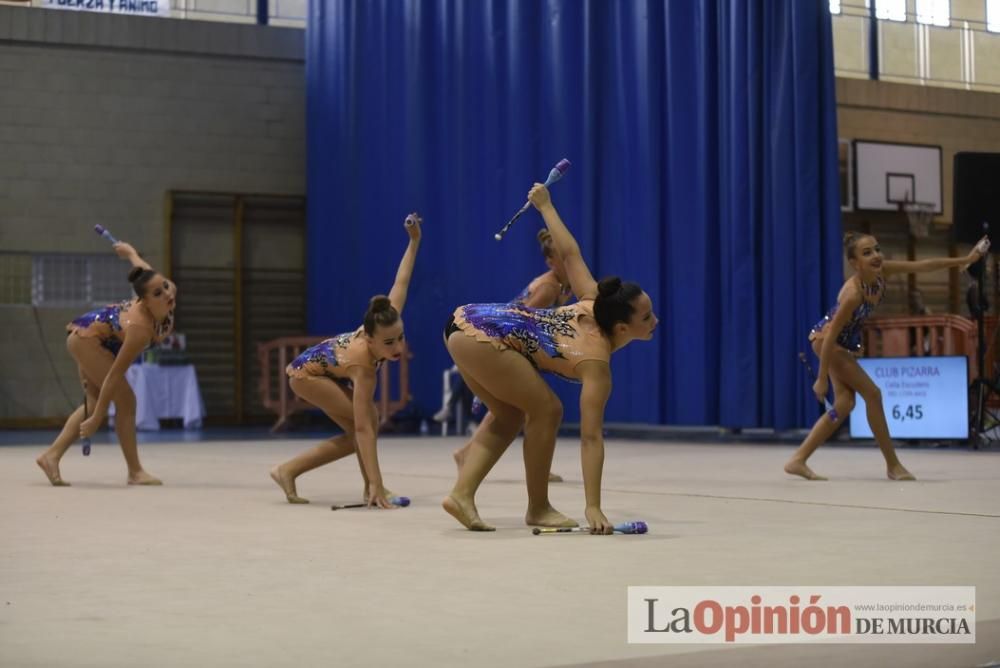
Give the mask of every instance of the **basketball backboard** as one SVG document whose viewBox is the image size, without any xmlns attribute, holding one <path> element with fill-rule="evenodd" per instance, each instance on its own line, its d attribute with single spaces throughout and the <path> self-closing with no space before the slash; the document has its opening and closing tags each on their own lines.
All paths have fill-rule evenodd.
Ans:
<svg viewBox="0 0 1000 668">
<path fill-rule="evenodd" d="M 932 205 L 934 214 L 943 214 L 941 163 L 942 153 L 940 146 L 904 144 L 864 140 L 854 140 L 856 209 L 863 211 L 899 211 L 906 202 L 919 202 Z"/>
</svg>

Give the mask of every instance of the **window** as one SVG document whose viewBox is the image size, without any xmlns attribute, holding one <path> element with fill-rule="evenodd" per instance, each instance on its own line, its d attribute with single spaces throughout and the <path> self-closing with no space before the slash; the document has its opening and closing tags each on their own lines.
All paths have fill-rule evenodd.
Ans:
<svg viewBox="0 0 1000 668">
<path fill-rule="evenodd" d="M 906 9 L 906 0 L 875 0 L 876 12 L 876 18 L 879 19 L 904 22 L 907 20 Z M 866 7 L 869 2 L 866 0 Z"/>
<path fill-rule="evenodd" d="M 111 254 L 40 254 L 9 252 L 0 252 L 0 306 L 31 305 L 42 307 L 87 307 L 101 305 L 130 298 L 131 292 L 125 277 L 129 266 Z"/>
<path fill-rule="evenodd" d="M 987 28 L 990 32 L 1000 32 L 1000 0 L 986 0 L 986 6 Z"/>
<path fill-rule="evenodd" d="M 919 23 L 945 27 L 950 26 L 950 4 L 949 0 L 916 0 L 916 18 Z"/>
<path fill-rule="evenodd" d="M 115 256 L 109 254 L 93 255 L 62 254 L 58 255 L 37 255 L 33 256 L 32 279 L 32 302 L 37 306 L 73 306 L 84 305 L 97 306 L 129 298 L 131 291 L 125 278 L 129 269 Z"/>
</svg>

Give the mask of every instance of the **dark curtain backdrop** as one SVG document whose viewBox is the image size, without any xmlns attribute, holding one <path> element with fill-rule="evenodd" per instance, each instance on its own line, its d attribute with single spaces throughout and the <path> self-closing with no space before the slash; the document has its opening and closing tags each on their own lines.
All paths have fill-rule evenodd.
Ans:
<svg viewBox="0 0 1000 668">
<path fill-rule="evenodd" d="M 607 421 L 784 428 L 805 425 L 816 416 L 810 381 L 797 358 L 810 326 L 832 302 L 842 275 L 831 23 L 826 0 L 620 0 L 312 0 L 307 38 L 309 247 L 308 268 L 309 330 L 320 335 L 358 327 L 369 296 L 388 291 L 407 238 L 401 224 L 407 211 L 418 210 L 425 219 L 424 240 L 403 318 L 413 351 L 412 388 L 419 405 L 432 412 L 440 403 L 441 371 L 451 363 L 440 337 L 445 318 L 463 303 L 508 300 L 545 267 L 534 238 L 541 218 L 531 210 L 499 244 L 492 236 L 560 157 L 570 158 L 573 168 L 552 190 L 554 203 L 579 241 L 595 277 L 617 274 L 640 283 L 651 296 L 662 322 L 654 342 L 636 342 L 613 356 L 614 388 Z M 554 379 L 570 421 L 578 415 L 578 388 Z"/>
</svg>

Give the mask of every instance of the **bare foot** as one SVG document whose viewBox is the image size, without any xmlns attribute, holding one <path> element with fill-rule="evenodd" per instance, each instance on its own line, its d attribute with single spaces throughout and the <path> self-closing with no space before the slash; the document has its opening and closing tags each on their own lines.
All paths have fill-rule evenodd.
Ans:
<svg viewBox="0 0 1000 668">
<path fill-rule="evenodd" d="M 495 531 L 495 527 L 486 524 L 479 516 L 476 508 L 474 504 L 471 500 L 460 500 L 450 495 L 443 500 L 442 505 L 444 509 L 464 526 L 471 531 Z"/>
<path fill-rule="evenodd" d="M 525 517 L 526 524 L 530 526 L 536 526 L 556 528 L 573 528 L 579 526 L 577 522 L 559 512 L 550 506 L 537 510 L 529 509 Z"/>
<path fill-rule="evenodd" d="M 62 480 L 59 471 L 58 462 L 50 459 L 43 454 L 36 459 L 36 464 L 43 470 L 52 486 L 69 486 L 71 484 Z"/>
<path fill-rule="evenodd" d="M 143 470 L 142 470 L 137 473 L 128 475 L 128 485 L 158 486 L 163 484 L 161 480 L 149 474 Z"/>
<path fill-rule="evenodd" d="M 548 479 L 549 482 L 564 482 L 564 481 L 563 477 L 557 474 L 550 472 Z"/>
<path fill-rule="evenodd" d="M 271 469 L 270 476 L 278 486 L 282 489 L 286 496 L 287 501 L 292 504 L 308 504 L 309 500 L 298 496 L 297 493 L 294 480 L 282 473 L 280 464 Z"/>
<path fill-rule="evenodd" d="M 460 473 L 464 463 L 467 452 L 468 446 L 463 446 L 463 447 L 453 452 L 453 458 Z"/>
<path fill-rule="evenodd" d="M 784 467 L 784 471 L 789 474 L 801 476 L 807 480 L 818 481 L 824 481 L 828 478 L 819 475 L 812 471 L 805 463 L 795 460 L 790 460 Z"/>
<path fill-rule="evenodd" d="M 897 465 L 887 468 L 887 475 L 890 480 L 899 481 L 914 481 L 917 479 L 913 475 L 900 464 L 895 464 Z"/>
</svg>

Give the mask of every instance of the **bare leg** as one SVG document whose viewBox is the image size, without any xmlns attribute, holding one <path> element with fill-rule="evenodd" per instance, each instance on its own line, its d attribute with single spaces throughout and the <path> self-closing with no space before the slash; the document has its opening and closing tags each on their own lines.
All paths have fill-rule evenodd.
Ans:
<svg viewBox="0 0 1000 668">
<path fill-rule="evenodd" d="M 129 485 L 162 485 L 161 481 L 144 470 L 139 459 L 137 444 L 136 423 L 136 400 L 134 394 L 130 388 L 125 386 L 114 399 L 116 408 L 115 429 L 128 469 L 127 481 Z"/>
<path fill-rule="evenodd" d="M 461 471 L 462 466 L 467 455 L 471 442 L 471 441 L 453 452 L 453 458 L 459 471 Z M 555 473 L 550 472 L 548 476 L 548 482 L 562 482 L 564 481 L 563 477 Z M 490 419 L 490 415 L 488 412 L 484 419 Z"/>
<path fill-rule="evenodd" d="M 62 480 L 59 469 L 59 462 L 67 450 L 79 437 L 79 431 L 80 425 L 84 419 L 84 406 L 81 405 L 70 415 L 62 430 L 50 447 L 36 459 L 36 463 L 43 471 L 53 486 L 68 486 L 71 484 Z M 90 402 L 90 409 L 94 404 Z"/>
<path fill-rule="evenodd" d="M 520 430 L 524 415 L 512 407 L 501 407 L 498 414 L 491 410 L 490 415 L 480 424 L 466 448 L 467 452 L 465 463 L 459 472 L 458 478 L 450 494 L 442 503 L 443 508 L 467 528 L 476 531 L 494 531 L 494 527 L 484 522 L 479 516 L 475 503 L 475 495 L 482 482 Z M 501 406 L 496 401 L 494 405 Z"/>
<path fill-rule="evenodd" d="M 912 481 L 916 478 L 901 464 L 895 451 L 888 429 L 881 400 L 881 393 L 873 397 L 871 401 L 866 397 L 866 412 L 869 424 L 872 428 L 875 437 L 886 463 L 887 471 L 887 477 L 892 480 L 907 481 Z"/>
<path fill-rule="evenodd" d="M 453 452 L 453 457 L 459 473 L 460 473 L 472 441 L 469 441 L 463 446 Z M 489 412 L 483 421 L 490 418 Z"/>
<path fill-rule="evenodd" d="M 344 434 L 326 440 L 314 447 L 271 469 L 270 476 L 285 494 L 289 503 L 298 504 L 310 503 L 307 499 L 298 496 L 295 481 L 298 476 L 356 452 L 354 432 L 352 397 L 348 390 L 327 377 L 290 378 L 290 388 L 301 398 L 320 409 L 344 430 Z"/>
<path fill-rule="evenodd" d="M 448 338 L 447 346 L 469 388 L 485 402 L 493 416 L 491 421 L 484 420 L 469 446 L 454 489 L 444 504 L 445 509 L 466 526 L 473 529 L 492 529 L 480 520 L 474 504 L 475 494 L 484 478 L 515 437 L 527 417 L 526 442 L 534 454 L 525 462 L 529 470 L 529 517 L 547 522 L 573 522 L 550 507 L 547 495 L 547 480 L 557 422 L 552 424 L 559 411 L 551 405 L 557 399 L 529 362 L 514 351 L 498 351 L 490 345 L 457 333 Z"/>
<path fill-rule="evenodd" d="M 85 389 L 86 410 L 83 404 L 72 412 L 60 433 L 50 447 L 36 459 L 36 463 L 43 471 L 53 486 L 69 486 L 69 483 L 62 480 L 59 469 L 60 460 L 69 448 L 79 437 L 79 428 L 86 415 L 92 414 L 98 397 L 99 383 L 88 383 L 82 367 L 76 358 L 82 354 L 90 356 L 95 355 L 99 358 L 104 357 L 103 361 L 109 370 L 113 359 L 109 351 L 102 349 L 97 345 L 80 345 L 74 335 L 67 338 L 67 350 L 77 363 L 81 387 Z"/>
<path fill-rule="evenodd" d="M 283 490 L 289 503 L 298 504 L 310 503 L 307 499 L 298 496 L 296 491 L 295 480 L 298 476 L 319 467 L 347 456 L 355 452 L 355 444 L 353 434 L 342 434 L 342 435 L 328 439 L 311 449 L 301 453 L 292 459 L 271 469 L 270 476 Z"/>
<path fill-rule="evenodd" d="M 523 448 L 526 480 L 529 503 L 525 518 L 526 524 L 533 526 L 556 527 L 576 527 L 577 523 L 556 510 L 551 506 L 548 495 L 548 486 L 558 427 L 562 419 L 562 406 L 553 392 L 548 403 L 538 405 L 538 409 L 532 414 L 528 414 L 524 432 L 524 444 Z"/>
<path fill-rule="evenodd" d="M 807 466 L 806 461 L 818 447 L 828 440 L 849 416 L 855 405 L 855 393 L 840 377 L 838 373 L 842 355 L 851 356 L 847 351 L 836 351 L 837 358 L 831 365 L 830 374 L 835 397 L 833 409 L 819 418 L 806 438 L 784 467 L 786 473 L 800 476 L 808 480 L 826 480 L 826 478 L 817 474 Z"/>
<path fill-rule="evenodd" d="M 838 420 L 831 420 L 829 414 L 820 418 L 807 438 L 785 467 L 785 471 L 812 479 L 823 479 L 814 474 L 805 464 L 806 460 L 818 446 L 826 440 L 843 420 L 847 418 L 854 405 L 854 392 L 859 393 L 865 398 L 868 421 L 887 465 L 887 476 L 893 480 L 915 480 L 914 476 L 903 467 L 895 452 L 884 415 L 881 392 L 848 351 L 837 350 L 831 365 L 830 374 L 836 397 L 834 408 Z M 848 402 L 843 399 L 848 392 L 850 397 Z M 818 348 L 818 342 L 814 342 L 814 351 Z"/>
<path fill-rule="evenodd" d="M 912 481 L 916 478 L 902 465 L 896 454 L 885 418 L 881 392 L 856 361 L 852 358 L 842 374 L 846 382 L 851 384 L 864 398 L 866 403 L 866 413 L 868 421 L 886 463 L 887 476 L 890 480 L 903 481 Z"/>
<path fill-rule="evenodd" d="M 127 484 L 148 485 L 161 485 L 161 481 L 144 471 L 139 460 L 135 427 L 136 400 L 130 386 L 125 381 L 112 399 L 116 408 L 116 432 L 128 469 Z M 88 395 L 95 400 L 106 377 L 114 361 L 114 356 L 100 345 L 96 338 L 83 338 L 76 335 L 72 335 L 67 338 L 67 347 L 79 366 L 82 376 L 86 381 Z"/>
<path fill-rule="evenodd" d="M 872 428 L 872 432 L 885 460 L 886 476 L 891 480 L 916 480 L 912 473 L 908 472 L 896 455 L 896 450 L 892 444 L 892 438 L 889 434 L 889 426 L 885 420 L 885 412 L 882 406 L 882 392 L 856 361 L 853 369 L 848 370 L 845 376 L 854 386 L 865 400 L 865 412 L 868 418 L 868 425 Z"/>
<path fill-rule="evenodd" d="M 494 419 L 491 412 L 487 412 L 479 426 L 473 434 L 470 440 L 460 448 L 454 451 L 453 458 L 457 466 L 458 472 L 460 473 L 466 458 L 474 441 L 476 441 L 481 431 L 485 432 L 484 424 L 491 423 Z"/>
<path fill-rule="evenodd" d="M 821 481 L 828 479 L 817 474 L 807 466 L 806 461 L 818 447 L 829 439 L 850 412 L 844 410 L 843 404 L 839 407 L 835 401 L 833 410 L 821 416 L 816 422 L 807 437 L 785 465 L 783 470 L 788 474 L 800 476 L 808 480 Z"/>
</svg>

